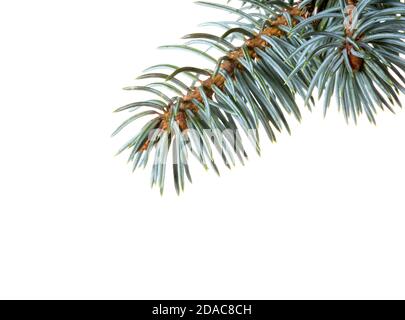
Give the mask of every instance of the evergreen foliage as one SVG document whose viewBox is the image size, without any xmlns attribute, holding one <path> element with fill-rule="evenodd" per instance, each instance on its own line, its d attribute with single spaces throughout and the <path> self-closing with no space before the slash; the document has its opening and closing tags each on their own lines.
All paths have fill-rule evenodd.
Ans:
<svg viewBox="0 0 405 320">
<path fill-rule="evenodd" d="M 163 64 L 150 67 L 138 79 L 151 79 L 149 85 L 129 87 L 124 89 L 146 91 L 152 95 L 153 99 L 130 104 L 115 110 L 135 113 L 115 131 L 114 136 L 130 124 L 143 118 L 147 119 L 143 128 L 120 149 L 119 153 L 129 150 L 129 158 L 134 170 L 153 161 L 151 178 L 152 186 L 157 185 L 163 194 L 168 157 L 171 157 L 172 168 L 176 190 L 179 194 L 184 188 L 186 178 L 191 182 L 189 159 L 191 154 L 206 168 L 210 167 L 219 174 L 215 153 L 219 155 L 226 166 L 231 168 L 237 159 L 243 164 L 246 157 L 243 135 L 260 154 L 259 126 L 263 127 L 269 139 L 275 143 L 277 132 L 290 131 L 288 114 L 300 121 L 301 115 L 297 97 L 302 97 L 307 107 L 312 108 L 316 100 L 322 100 L 325 114 L 333 98 L 348 122 L 351 118 L 355 123 L 363 113 L 374 124 L 377 108 L 393 111 L 396 105 L 401 106 L 400 94 L 404 92 L 404 58 L 405 5 L 402 1 L 354 0 L 308 0 L 300 1 L 247 0 L 239 1 L 240 5 L 198 1 L 197 4 L 231 12 L 236 20 L 206 23 L 224 29 L 222 34 L 195 33 L 184 36 L 185 43 L 178 45 L 163 46 L 167 49 L 179 49 L 197 54 L 211 63 L 211 69 Z M 318 94 L 314 96 L 315 88 Z"/>
</svg>

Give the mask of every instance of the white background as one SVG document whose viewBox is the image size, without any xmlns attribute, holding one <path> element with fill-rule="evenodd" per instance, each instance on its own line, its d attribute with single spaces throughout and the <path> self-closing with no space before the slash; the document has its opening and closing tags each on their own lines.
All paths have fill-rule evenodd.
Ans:
<svg viewBox="0 0 405 320">
<path fill-rule="evenodd" d="M 231 16 L 193 5 L 191 1 L 79 0 L 2 1 L 0 13 L 0 107 L 1 166 L 0 174 L 0 298 L 70 299 L 227 298 L 283 299 L 288 298 L 405 298 L 405 242 L 404 165 L 405 113 L 399 109 L 397 115 L 379 113 L 377 128 L 362 120 L 357 126 L 345 124 L 342 114 L 332 111 L 324 121 L 321 110 L 305 113 L 302 125 L 293 124 L 293 135 L 281 134 L 276 146 L 264 141 L 262 158 L 252 155 L 246 167 L 238 166 L 230 172 L 224 170 L 221 179 L 194 166 L 194 182 L 180 198 L 175 195 L 171 183 L 163 197 L 149 187 L 149 170 L 132 175 L 124 157 L 113 157 L 121 143 L 131 136 L 131 128 L 117 139 L 110 139 L 110 133 L 127 115 L 111 114 L 115 108 L 140 99 L 138 93 L 121 91 L 123 86 L 136 84 L 134 77 L 151 64 L 166 63 L 179 56 L 183 65 L 194 64 L 192 55 L 154 50 L 159 45 L 176 43 L 183 34 L 198 31 L 197 23 Z"/>
</svg>

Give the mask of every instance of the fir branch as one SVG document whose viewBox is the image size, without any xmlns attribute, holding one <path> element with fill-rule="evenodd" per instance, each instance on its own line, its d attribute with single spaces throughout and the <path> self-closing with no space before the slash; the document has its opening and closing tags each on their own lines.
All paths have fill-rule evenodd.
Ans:
<svg viewBox="0 0 405 320">
<path fill-rule="evenodd" d="M 120 152 L 129 149 L 134 170 L 141 166 L 145 167 L 154 149 L 154 161 L 151 180 L 163 193 L 167 159 L 172 149 L 173 173 L 176 191 L 180 193 L 184 188 L 186 176 L 191 183 L 188 159 L 190 153 L 206 168 L 210 167 L 219 174 L 214 154 L 215 149 L 227 167 L 235 166 L 235 156 L 242 164 L 247 156 L 238 130 L 242 131 L 260 154 L 258 127 L 262 126 L 271 141 L 276 141 L 276 131 L 290 130 L 286 115 L 293 114 L 298 121 L 302 118 L 295 97 L 299 93 L 309 108 L 314 103 L 313 92 L 317 88 L 319 98 L 323 97 L 325 113 L 333 96 L 347 119 L 352 118 L 356 121 L 360 113 L 365 113 L 371 122 L 375 122 L 376 106 L 393 111 L 394 104 L 400 104 L 399 94 L 404 91 L 404 67 L 403 56 L 405 49 L 403 38 L 405 6 L 400 1 L 354 0 L 320 0 L 288 1 L 244 0 L 240 8 L 222 4 L 200 1 L 199 4 L 227 11 L 236 16 L 238 20 L 210 23 L 226 30 L 221 36 L 204 33 L 196 33 L 185 36 L 186 44 L 165 46 L 164 49 L 182 49 L 196 54 L 216 65 L 213 70 L 190 67 L 179 67 L 166 64 L 150 67 L 138 79 L 160 79 L 165 80 L 125 89 L 148 91 L 159 99 L 134 103 L 120 108 L 116 111 L 136 111 L 144 107 L 153 109 L 138 113 L 127 120 L 115 131 L 114 135 L 141 117 L 154 116 L 137 135 L 121 148 Z M 199 48 L 202 44 L 221 52 L 222 56 L 218 58 Z M 179 75 L 187 75 L 193 82 L 189 86 L 180 79 Z M 165 91 L 176 93 L 176 97 L 170 98 Z M 163 73 L 162 69 L 170 69 L 169 73 Z M 244 44 L 236 45 L 241 39 Z"/>
</svg>

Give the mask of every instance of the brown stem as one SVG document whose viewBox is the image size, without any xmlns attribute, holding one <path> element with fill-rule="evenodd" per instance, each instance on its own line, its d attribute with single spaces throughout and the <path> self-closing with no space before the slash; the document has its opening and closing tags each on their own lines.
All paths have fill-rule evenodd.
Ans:
<svg viewBox="0 0 405 320">
<path fill-rule="evenodd" d="M 352 27 L 353 25 L 353 15 L 356 10 L 357 0 L 348 0 L 347 15 L 348 13 L 348 15 L 345 27 L 345 31 L 346 37 L 352 37 L 353 35 Z M 345 47 L 349 58 L 350 64 L 354 72 L 355 71 L 359 71 L 363 68 L 364 61 L 363 59 L 352 54 L 351 51 L 354 47 L 348 42 L 346 42 Z"/>
</svg>

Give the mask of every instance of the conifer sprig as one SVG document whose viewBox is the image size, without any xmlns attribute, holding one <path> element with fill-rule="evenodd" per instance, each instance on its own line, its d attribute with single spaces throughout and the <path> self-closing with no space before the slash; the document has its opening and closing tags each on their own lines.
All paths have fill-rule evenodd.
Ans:
<svg viewBox="0 0 405 320">
<path fill-rule="evenodd" d="M 325 112 L 333 96 L 347 119 L 355 119 L 364 112 L 371 122 L 375 122 L 376 107 L 393 111 L 394 104 L 400 105 L 399 93 L 404 91 L 404 44 L 403 39 L 405 6 L 401 1 L 351 0 L 276 1 L 268 0 L 244 0 L 240 7 L 198 0 L 198 4 L 226 11 L 235 16 L 235 21 L 225 21 L 206 23 L 224 29 L 222 34 L 195 33 L 184 36 L 184 44 L 163 46 L 164 49 L 178 49 L 197 54 L 212 64 L 212 68 L 204 69 L 189 66 L 179 67 L 168 64 L 157 65 L 148 69 L 137 79 L 153 81 L 145 86 L 130 87 L 125 89 L 145 91 L 153 95 L 155 99 L 135 103 L 119 108 L 118 112 L 124 111 L 137 112 L 114 131 L 115 135 L 133 122 L 145 117 L 151 117 L 138 134 L 122 147 L 119 153 L 130 149 L 129 161 L 133 163 L 133 169 L 146 165 L 153 156 L 151 183 L 163 192 L 168 158 L 171 154 L 175 186 L 178 193 L 184 189 L 186 177 L 190 182 L 189 154 L 193 154 L 205 168 L 211 167 L 219 174 L 215 153 L 219 154 L 226 166 L 231 168 L 238 158 L 242 164 L 247 157 L 240 131 L 247 137 L 260 154 L 258 127 L 262 125 L 270 141 L 276 141 L 276 132 L 290 131 L 287 114 L 291 114 L 300 122 L 301 114 L 296 99 L 297 94 L 303 97 L 308 108 L 314 103 L 313 92 L 317 88 L 319 98 L 323 97 Z M 220 53 L 214 56 L 213 51 Z"/>
</svg>

